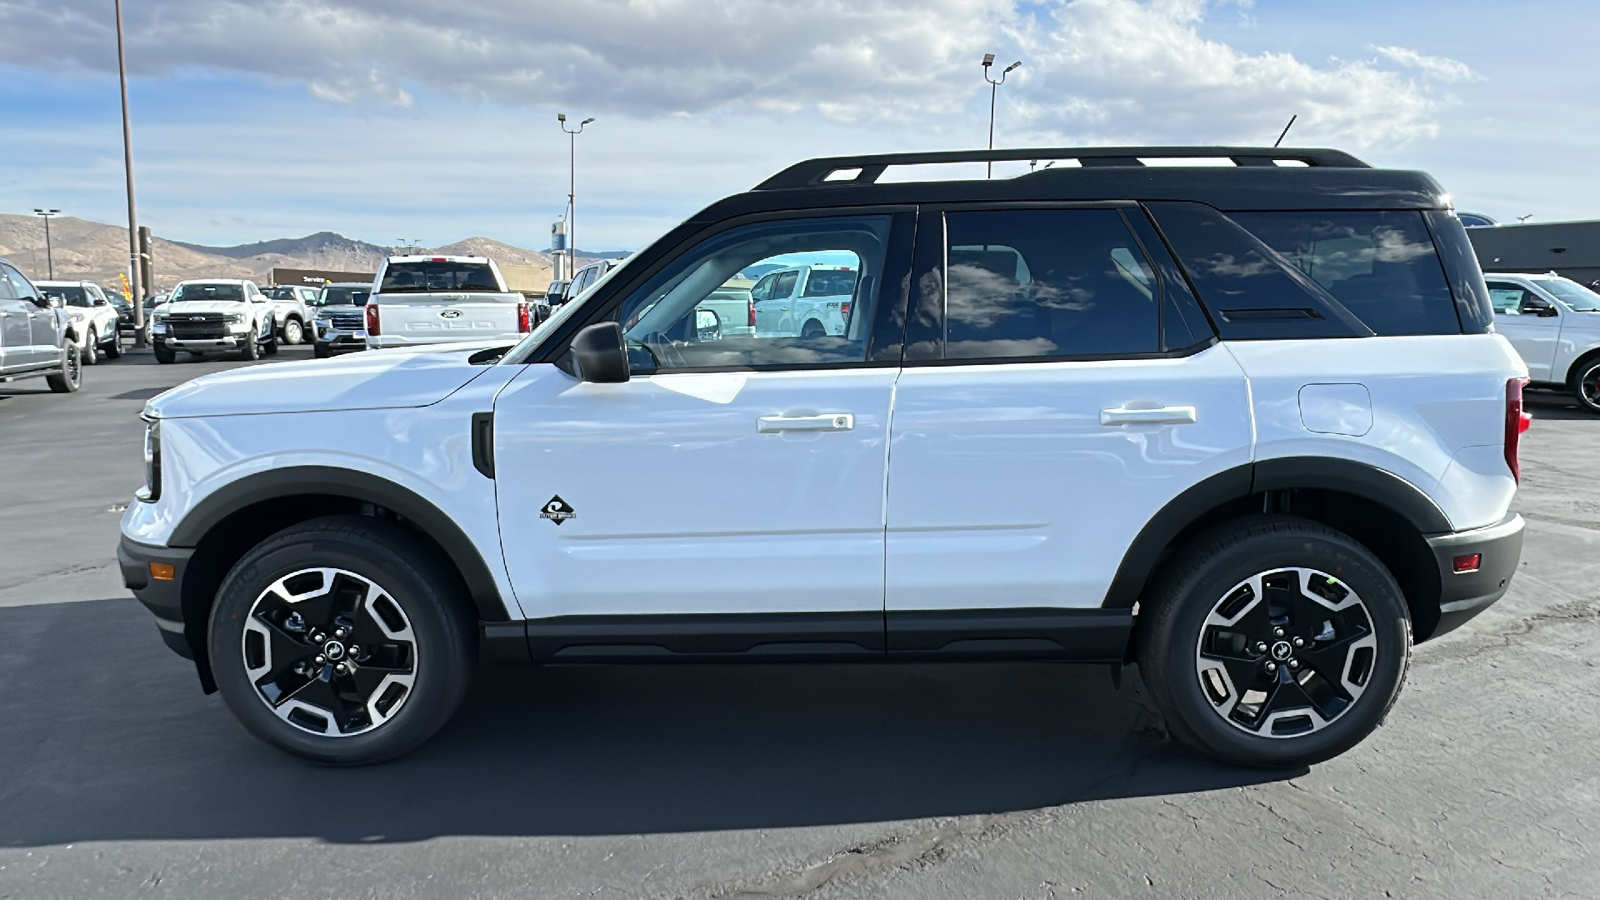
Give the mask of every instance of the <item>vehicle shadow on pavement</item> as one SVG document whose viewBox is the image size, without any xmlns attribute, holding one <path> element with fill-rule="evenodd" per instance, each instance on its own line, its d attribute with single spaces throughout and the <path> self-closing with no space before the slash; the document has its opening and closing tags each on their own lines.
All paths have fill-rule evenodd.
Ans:
<svg viewBox="0 0 1600 900">
<path fill-rule="evenodd" d="M 1529 390 L 1525 395 L 1525 410 L 1532 414 L 1535 420 L 1546 419 L 1571 420 L 1593 420 L 1600 421 L 1600 417 L 1584 409 L 1573 396 L 1564 392 L 1542 391 Z"/>
<path fill-rule="evenodd" d="M 219 697 L 201 695 L 191 664 L 165 650 L 148 615 L 131 599 L 0 608 L 0 846 L 39 846 L 87 841 L 312 837 L 334 842 L 410 842 L 445 835 L 585 835 L 792 827 L 1023 810 L 1107 798 L 1213 790 L 1292 777 L 1304 770 L 1261 772 L 1213 764 L 1165 742 L 1139 699 L 1136 674 L 1115 691 L 1106 666 L 1041 665 L 661 666 L 621 668 L 485 668 L 464 709 L 433 740 L 408 757 L 380 767 L 337 769 L 313 766 L 260 743 L 236 724 Z"/>
</svg>

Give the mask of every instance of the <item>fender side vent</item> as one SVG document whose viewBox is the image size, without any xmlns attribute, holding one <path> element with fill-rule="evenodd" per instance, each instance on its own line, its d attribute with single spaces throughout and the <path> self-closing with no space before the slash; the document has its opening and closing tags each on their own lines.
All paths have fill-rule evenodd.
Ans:
<svg viewBox="0 0 1600 900">
<path fill-rule="evenodd" d="M 492 480 L 495 476 L 494 467 L 493 434 L 493 412 L 479 412 L 473 414 L 471 420 L 471 452 L 473 465 L 482 475 Z"/>
</svg>

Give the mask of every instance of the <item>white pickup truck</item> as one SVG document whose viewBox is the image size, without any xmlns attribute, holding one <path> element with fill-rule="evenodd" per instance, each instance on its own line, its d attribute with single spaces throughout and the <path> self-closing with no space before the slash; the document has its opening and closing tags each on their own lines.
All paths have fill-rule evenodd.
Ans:
<svg viewBox="0 0 1600 900">
<path fill-rule="evenodd" d="M 509 290 L 495 262 L 483 257 L 447 256 L 393 256 L 386 259 L 373 284 L 373 292 L 365 308 L 366 344 L 369 349 L 472 340 L 505 338 L 512 343 L 531 330 L 537 316 L 522 294 Z"/>
<path fill-rule="evenodd" d="M 763 337 L 804 337 L 837 336 L 844 335 L 856 286 L 857 268 L 850 266 L 798 265 L 779 269 L 766 273 L 751 290 L 753 302 L 756 335 Z"/>
</svg>

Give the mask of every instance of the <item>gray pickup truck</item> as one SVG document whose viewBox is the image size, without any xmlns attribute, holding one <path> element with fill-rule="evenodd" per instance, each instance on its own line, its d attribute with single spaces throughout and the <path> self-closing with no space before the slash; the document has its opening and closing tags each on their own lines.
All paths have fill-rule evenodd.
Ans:
<svg viewBox="0 0 1600 900">
<path fill-rule="evenodd" d="M 44 376 L 51 390 L 58 393 L 76 392 L 81 384 L 81 350 L 69 336 L 67 315 L 57 297 L 47 298 L 8 261 L 0 258 L 0 382 L 9 382 L 18 378 Z"/>
</svg>

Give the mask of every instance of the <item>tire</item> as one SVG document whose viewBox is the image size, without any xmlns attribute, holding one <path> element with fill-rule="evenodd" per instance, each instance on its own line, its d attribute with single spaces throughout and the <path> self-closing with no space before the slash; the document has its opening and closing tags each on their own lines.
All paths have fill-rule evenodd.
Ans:
<svg viewBox="0 0 1600 900">
<path fill-rule="evenodd" d="M 1327 526 L 1290 516 L 1260 516 L 1230 521 L 1196 537 L 1172 556 L 1143 600 L 1135 641 L 1142 678 L 1174 736 L 1202 752 L 1228 763 L 1264 767 L 1305 766 L 1335 757 L 1362 741 L 1381 723 L 1398 696 L 1409 662 L 1412 633 L 1403 595 L 1391 574 L 1365 546 Z M 1337 682 L 1323 674 L 1336 671 Z"/>
<path fill-rule="evenodd" d="M 826 328 L 819 322 L 815 320 L 809 320 L 803 326 L 801 332 L 800 337 L 804 339 L 812 339 L 827 336 Z"/>
<path fill-rule="evenodd" d="M 313 357 L 319 359 L 328 358 L 332 355 L 330 349 L 326 344 L 318 343 L 314 343 L 313 350 Z"/>
<path fill-rule="evenodd" d="M 81 357 L 83 365 L 94 366 L 99 362 L 99 353 L 98 334 L 92 326 L 87 332 L 86 339 L 81 346 Z"/>
<path fill-rule="evenodd" d="M 468 692 L 476 662 L 476 623 L 458 576 L 437 550 L 401 526 L 362 516 L 335 516 L 308 521 L 275 534 L 245 554 L 224 579 L 208 626 L 210 666 L 224 700 L 246 729 L 271 745 L 313 761 L 333 765 L 360 765 L 385 761 L 409 752 L 434 734 L 454 713 Z M 345 672 L 336 671 L 339 658 L 357 663 Z M 285 699 L 275 708 L 267 698 L 272 690 Z"/>
<path fill-rule="evenodd" d="M 292 346 L 301 344 L 304 340 L 304 327 L 298 318 L 291 316 L 285 320 L 283 328 L 283 343 Z"/>
<path fill-rule="evenodd" d="M 259 360 L 261 353 L 258 335 L 252 333 L 247 339 L 239 350 L 239 359 L 249 362 Z"/>
<path fill-rule="evenodd" d="M 62 349 L 61 371 L 46 376 L 47 384 L 51 391 L 57 393 L 70 393 L 78 391 L 81 386 L 82 369 L 81 352 L 76 343 L 68 339 Z"/>
<path fill-rule="evenodd" d="M 118 359 L 122 356 L 121 337 L 120 331 L 113 330 L 112 337 L 104 346 L 104 350 L 105 356 L 109 359 Z"/>
<path fill-rule="evenodd" d="M 1569 387 L 1581 406 L 1593 413 L 1600 413 L 1600 355 L 1583 361 L 1574 367 Z"/>
<path fill-rule="evenodd" d="M 160 364 L 171 364 L 175 362 L 177 355 L 176 351 L 168 347 L 162 342 L 154 342 L 152 346 L 156 361 Z"/>
<path fill-rule="evenodd" d="M 263 354 L 269 356 L 276 355 L 279 349 L 279 342 L 277 330 L 268 323 L 267 338 L 263 346 Z"/>
</svg>

